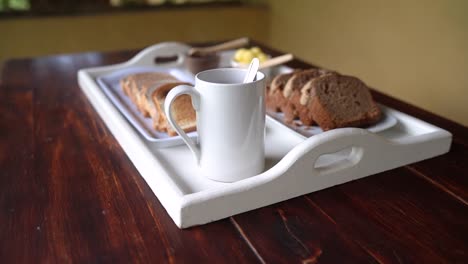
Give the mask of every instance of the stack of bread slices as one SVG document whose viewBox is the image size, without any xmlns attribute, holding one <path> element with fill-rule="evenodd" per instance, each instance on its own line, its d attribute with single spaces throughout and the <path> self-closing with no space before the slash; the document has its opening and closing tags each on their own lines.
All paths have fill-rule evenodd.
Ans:
<svg viewBox="0 0 468 264">
<path fill-rule="evenodd" d="M 285 122 L 290 123 L 297 119 L 301 121 L 303 125 L 308 126 L 318 124 L 324 131 L 336 128 L 347 127 L 364 127 L 378 122 L 382 114 L 380 109 L 374 101 L 366 84 L 357 78 L 350 76 L 342 75 L 335 72 L 323 69 L 310 69 L 306 70 L 297 70 L 293 72 L 279 75 L 275 77 L 267 91 L 266 101 L 267 109 L 274 112 L 283 112 L 284 116 Z"/>
<path fill-rule="evenodd" d="M 153 126 L 157 131 L 164 132 L 171 136 L 178 135 L 172 127 L 167 121 L 164 111 L 164 102 L 167 95 L 171 89 L 179 85 L 190 85 L 189 83 L 181 82 L 173 76 L 165 73 L 151 72 L 147 72 L 129 75 L 121 79 L 120 83 L 124 92 L 136 106 L 143 116 L 152 118 Z M 176 122 L 185 132 L 196 131 L 196 114 L 192 106 L 190 96 L 186 95 L 182 95 L 176 98 L 172 106 L 172 112 Z"/>
</svg>

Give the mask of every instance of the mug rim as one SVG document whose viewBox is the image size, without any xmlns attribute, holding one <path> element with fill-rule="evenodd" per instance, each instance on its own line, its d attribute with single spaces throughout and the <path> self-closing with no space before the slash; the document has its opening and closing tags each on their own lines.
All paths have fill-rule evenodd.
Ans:
<svg viewBox="0 0 468 264">
<path fill-rule="evenodd" d="M 225 83 L 213 82 L 205 80 L 200 78 L 200 75 L 205 74 L 209 72 L 216 71 L 247 71 L 247 69 L 233 68 L 215 68 L 217 69 L 213 69 L 202 71 L 195 75 L 195 78 L 196 82 L 201 82 L 207 84 L 222 86 L 237 86 L 247 84 L 255 84 L 265 80 L 265 74 L 260 71 L 257 72 L 256 79 L 255 81 L 248 83 L 238 82 L 240 83 Z"/>
</svg>

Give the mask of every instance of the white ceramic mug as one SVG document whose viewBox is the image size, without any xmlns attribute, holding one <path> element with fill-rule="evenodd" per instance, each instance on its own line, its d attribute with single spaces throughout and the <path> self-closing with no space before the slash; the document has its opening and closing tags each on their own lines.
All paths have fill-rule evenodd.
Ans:
<svg viewBox="0 0 468 264">
<path fill-rule="evenodd" d="M 225 182 L 232 182 L 256 175 L 262 172 L 264 168 L 265 98 L 265 77 L 263 73 L 257 72 L 256 81 L 249 83 L 242 83 L 246 73 L 246 69 L 224 68 L 202 71 L 196 75 L 195 87 L 184 85 L 173 88 L 166 97 L 164 109 L 169 122 L 183 139 L 194 155 L 202 174 L 210 179 Z M 197 128 L 199 145 L 190 138 L 186 134 L 176 123 L 173 119 L 170 106 L 177 96 L 187 94 L 191 96 L 193 106 L 197 113 Z"/>
</svg>

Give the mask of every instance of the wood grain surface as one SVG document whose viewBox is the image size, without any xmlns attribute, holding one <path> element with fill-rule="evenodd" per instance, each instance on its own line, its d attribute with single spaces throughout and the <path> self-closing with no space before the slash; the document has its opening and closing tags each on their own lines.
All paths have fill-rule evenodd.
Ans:
<svg viewBox="0 0 468 264">
<path fill-rule="evenodd" d="M 138 51 L 122 51 L 109 53 L 85 53 L 6 61 L 0 69 L 0 263 L 295 263 L 468 263 L 468 128 L 375 91 L 373 94 L 377 101 L 453 132 L 454 141 L 450 152 L 441 156 L 238 215 L 205 225 L 182 230 L 177 228 L 79 88 L 76 77 L 78 69 L 122 62 L 132 57 Z M 307 68 L 312 66 L 298 59 L 288 65 L 299 68 Z M 281 53 L 259 44 L 268 52 L 274 55 Z"/>
</svg>

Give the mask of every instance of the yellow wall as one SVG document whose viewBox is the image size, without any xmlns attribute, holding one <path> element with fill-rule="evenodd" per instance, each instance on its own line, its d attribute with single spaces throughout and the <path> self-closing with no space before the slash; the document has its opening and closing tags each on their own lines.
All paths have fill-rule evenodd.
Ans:
<svg viewBox="0 0 468 264">
<path fill-rule="evenodd" d="M 217 8 L 203 8 L 177 9 L 141 12 L 115 13 L 111 14 L 74 16 L 67 17 L 15 18 L 0 20 L 0 31 L 3 37 L 0 38 L 0 60 L 15 57 L 25 57 L 61 53 L 88 51 L 103 51 L 136 48 L 140 48 L 164 41 L 185 41 L 200 42 L 212 40 L 230 39 L 243 36 L 250 36 L 260 40 L 267 41 L 268 35 L 268 13 L 265 8 L 255 7 L 221 7 Z"/>
<path fill-rule="evenodd" d="M 269 3 L 270 9 L 259 7 L 235 7 L 118 13 L 103 15 L 38 18 L 16 18 L 0 20 L 0 59 L 95 50 L 102 51 L 144 47 L 162 41 L 201 41 L 227 39 L 243 36 L 249 36 L 285 51 L 289 51 L 302 58 L 316 64 L 345 73 L 358 76 L 370 85 L 386 93 L 466 125 L 468 124 L 468 1 L 460 0 L 395 0 L 391 1 L 361 0 L 259 0 L 251 2 Z"/>
<path fill-rule="evenodd" d="M 370 85 L 381 91 L 466 125 L 468 125 L 468 1 L 442 0 L 379 1 L 373 0 L 313 0 L 269 0 L 271 21 L 270 28 L 272 46 L 286 51 L 290 51 L 309 61 L 344 73 L 358 76 Z"/>
</svg>

